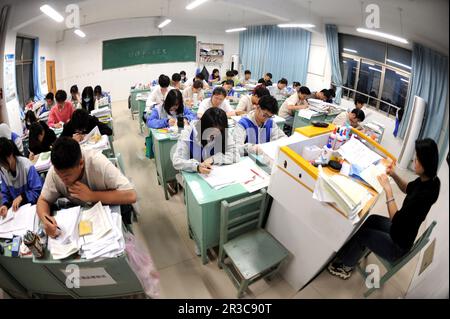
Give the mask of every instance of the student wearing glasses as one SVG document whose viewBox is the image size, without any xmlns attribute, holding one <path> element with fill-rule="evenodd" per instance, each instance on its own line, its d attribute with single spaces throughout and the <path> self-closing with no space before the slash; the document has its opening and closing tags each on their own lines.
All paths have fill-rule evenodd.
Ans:
<svg viewBox="0 0 450 319">
<path fill-rule="evenodd" d="M 239 121 L 233 132 L 237 148 L 241 156 L 245 156 L 249 153 L 259 154 L 260 152 L 258 145 L 276 140 L 285 137 L 285 134 L 272 119 L 274 115 L 278 113 L 278 104 L 275 98 L 269 95 L 264 95 L 259 100 L 259 104 L 255 108 Z"/>
</svg>

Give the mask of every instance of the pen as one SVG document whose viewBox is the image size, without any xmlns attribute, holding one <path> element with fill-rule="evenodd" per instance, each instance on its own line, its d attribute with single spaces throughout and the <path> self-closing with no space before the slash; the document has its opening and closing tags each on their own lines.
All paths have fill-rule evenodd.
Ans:
<svg viewBox="0 0 450 319">
<path fill-rule="evenodd" d="M 47 216 L 44 217 L 50 222 L 50 223 L 54 225 L 53 221 Z M 56 226 L 58 230 L 62 231 L 61 230 L 58 226 Z"/>
<path fill-rule="evenodd" d="M 263 177 L 258 174 L 255 170 L 251 169 L 250 170 L 259 177 L 265 179 Z"/>
</svg>

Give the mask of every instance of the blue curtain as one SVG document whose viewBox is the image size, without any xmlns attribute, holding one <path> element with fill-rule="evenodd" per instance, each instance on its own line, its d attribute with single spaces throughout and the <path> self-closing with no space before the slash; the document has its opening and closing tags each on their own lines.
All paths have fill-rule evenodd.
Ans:
<svg viewBox="0 0 450 319">
<path fill-rule="evenodd" d="M 40 59 L 39 58 L 39 40 L 37 37 L 34 41 L 34 46 L 33 67 L 33 81 L 35 96 L 35 101 L 42 100 L 44 97 L 41 91 L 40 81 L 39 70 Z"/>
<path fill-rule="evenodd" d="M 331 78 L 332 82 L 336 84 L 336 94 L 334 101 L 336 104 L 340 104 L 341 99 L 341 95 L 342 87 L 341 89 L 342 82 L 342 78 L 340 66 L 339 55 L 338 37 L 338 33 L 336 25 L 327 24 L 325 27 L 325 33 L 326 37 L 328 54 L 329 54 L 331 62 Z"/>
<path fill-rule="evenodd" d="M 414 97 L 416 95 L 422 98 L 427 102 L 425 116 L 422 125 L 421 132 L 419 138 L 431 138 L 438 143 L 443 128 L 445 130 L 444 135 L 448 138 L 448 126 L 443 127 L 446 122 L 445 115 L 448 92 L 448 57 L 414 42 L 412 56 L 412 69 L 410 81 L 410 91 L 404 114 L 401 122 L 399 126 L 399 137 L 404 138 L 411 113 Z M 445 154 L 441 154 L 443 150 L 441 146 L 440 153 L 441 160 Z"/>
<path fill-rule="evenodd" d="M 273 75 L 273 82 L 277 82 L 280 78 L 285 77 L 289 82 L 298 81 L 305 85 L 308 67 L 309 52 L 311 37 L 311 33 L 305 30 L 296 28 L 282 29 L 276 26 L 252 26 L 240 34 L 240 43 L 239 48 L 241 61 L 244 68 L 252 71 L 253 76 L 256 80 L 262 77 L 264 73 L 269 72 Z"/>
</svg>

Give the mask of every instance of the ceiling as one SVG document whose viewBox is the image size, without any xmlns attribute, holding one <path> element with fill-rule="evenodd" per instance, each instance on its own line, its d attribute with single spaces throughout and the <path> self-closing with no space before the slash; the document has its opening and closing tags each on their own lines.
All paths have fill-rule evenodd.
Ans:
<svg viewBox="0 0 450 319">
<path fill-rule="evenodd" d="M 43 16 L 36 18 L 40 15 L 39 6 L 47 2 L 63 14 L 66 5 L 74 2 L 79 4 L 81 25 L 92 24 L 119 19 L 146 17 L 168 16 L 174 21 L 166 27 L 167 31 L 188 27 L 202 28 L 208 32 L 220 33 L 228 28 L 246 25 L 275 24 L 285 22 L 313 22 L 317 27 L 312 31 L 321 32 L 325 23 L 333 23 L 337 25 L 340 32 L 356 34 L 355 28 L 362 25 L 361 0 L 285 0 L 281 1 L 265 0 L 211 0 L 191 11 L 186 10 L 185 6 L 192 0 L 87 0 L 83 1 L 69 0 L 10 0 L 18 10 L 14 10 L 14 26 L 20 26 L 19 31 L 38 30 L 48 36 L 52 36 L 65 28 L 64 24 L 57 24 Z M 372 0 L 363 2 L 365 6 L 370 3 L 378 4 L 380 8 L 380 31 L 406 37 L 411 42 L 416 41 L 442 52 L 447 52 L 449 47 L 449 35 L 448 26 L 449 22 L 448 9 L 449 4 L 447 0 Z M 399 6 L 402 10 L 402 23 L 400 23 Z"/>
</svg>

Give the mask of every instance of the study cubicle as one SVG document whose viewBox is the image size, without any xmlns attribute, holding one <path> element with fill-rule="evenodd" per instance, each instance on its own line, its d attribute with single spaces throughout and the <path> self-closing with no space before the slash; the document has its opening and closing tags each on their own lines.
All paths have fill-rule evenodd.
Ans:
<svg viewBox="0 0 450 319">
<path fill-rule="evenodd" d="M 319 176 L 319 169 L 301 156 L 303 150 L 306 146 L 317 145 L 321 147 L 326 144 L 330 134 L 335 128 L 331 124 L 328 128 L 306 127 L 296 129 L 297 133 L 304 135 L 306 139 L 284 146 L 280 147 L 267 192 L 274 198 L 267 223 L 266 229 L 292 253 L 293 257 L 281 270 L 281 274 L 288 283 L 295 289 L 301 289 L 311 281 L 327 264 L 363 222 L 380 196 L 374 189 L 358 181 L 359 185 L 366 188 L 371 197 L 360 210 L 353 220 L 335 204 L 322 202 L 312 198 Z M 357 130 L 352 128 L 351 132 L 383 158 L 389 158 L 395 161 L 395 157 L 377 143 Z M 324 173 L 330 176 L 338 173 L 326 167 Z"/>
</svg>

